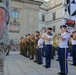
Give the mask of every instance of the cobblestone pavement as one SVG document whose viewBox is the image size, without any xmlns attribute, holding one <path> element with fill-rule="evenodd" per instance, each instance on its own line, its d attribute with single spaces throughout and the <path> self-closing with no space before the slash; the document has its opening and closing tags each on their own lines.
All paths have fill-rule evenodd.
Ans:
<svg viewBox="0 0 76 75">
<path fill-rule="evenodd" d="M 30 60 L 28 60 L 30 59 L 25 57 L 21 55 L 20 55 L 18 51 L 11 51 L 9 56 L 6 57 L 5 64 L 5 68 L 4 72 L 5 70 L 5 75 L 59 75 L 57 73 L 60 71 L 59 66 L 59 64 L 57 60 L 56 62 L 57 57 L 56 57 L 54 58 L 56 59 L 52 60 L 52 64 L 51 68 L 47 69 L 44 68 L 43 65 L 39 65 Z M 72 60 L 71 62 L 72 58 L 70 56 L 68 62 L 69 63 L 68 67 L 69 65 L 69 74 L 67 75 L 76 75 L 76 67 L 75 66 L 71 66 L 72 62 Z"/>
</svg>

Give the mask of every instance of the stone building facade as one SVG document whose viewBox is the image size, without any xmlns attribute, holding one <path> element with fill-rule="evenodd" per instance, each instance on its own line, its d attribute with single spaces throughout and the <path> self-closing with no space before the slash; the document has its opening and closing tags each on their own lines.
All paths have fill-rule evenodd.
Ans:
<svg viewBox="0 0 76 75">
<path fill-rule="evenodd" d="M 62 25 L 62 19 L 63 13 L 62 4 L 62 0 L 49 0 L 49 2 L 45 2 L 44 0 L 12 0 L 11 3 L 11 7 L 12 7 L 11 9 L 13 12 L 11 15 L 11 19 L 9 25 L 9 34 L 10 38 L 16 39 L 14 38 L 20 38 L 20 37 L 25 35 L 26 34 L 33 33 L 37 30 L 42 31 L 40 30 L 44 27 L 51 27 L 53 28 L 53 32 L 60 32 L 60 25 Z M 15 10 L 17 12 L 14 12 Z M 14 14 L 15 13 L 17 14 Z M 15 23 L 17 24 L 14 24 Z"/>
<path fill-rule="evenodd" d="M 37 29 L 38 31 L 39 19 L 39 8 L 42 3 L 42 2 L 31 1 L 27 0 L 12 0 L 11 3 L 11 18 L 8 26 L 9 32 L 9 38 L 12 39 L 20 38 L 20 37 L 25 35 L 26 34 L 36 33 L 35 32 Z"/>
</svg>

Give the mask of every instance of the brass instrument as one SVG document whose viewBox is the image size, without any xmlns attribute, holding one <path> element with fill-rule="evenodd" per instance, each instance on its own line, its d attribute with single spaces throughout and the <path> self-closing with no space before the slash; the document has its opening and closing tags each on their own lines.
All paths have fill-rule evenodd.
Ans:
<svg viewBox="0 0 76 75">
<path fill-rule="evenodd" d="M 68 46 L 72 45 L 72 40 L 69 40 L 68 44 L 70 45 Z"/>
<path fill-rule="evenodd" d="M 21 45 L 25 45 L 25 42 L 23 38 L 21 41 Z"/>
<path fill-rule="evenodd" d="M 28 45 L 29 44 L 30 36 L 27 36 L 26 39 L 26 44 Z"/>
<path fill-rule="evenodd" d="M 61 35 L 59 32 L 57 35 L 56 33 L 53 37 L 52 46 L 56 48 L 58 47 L 60 42 L 59 43 L 59 38 Z M 62 35 L 62 37 L 66 35 L 68 35 L 66 34 L 64 35 Z M 70 43 L 71 43 L 71 42 L 70 41 Z"/>
<path fill-rule="evenodd" d="M 52 46 L 56 48 L 59 46 L 59 42 L 58 35 L 56 33 L 53 37 Z"/>
<path fill-rule="evenodd" d="M 47 33 L 44 32 L 42 35 L 42 37 L 46 37 L 47 39 Z M 45 43 L 48 43 L 49 41 L 45 39 L 44 38 Z"/>
</svg>

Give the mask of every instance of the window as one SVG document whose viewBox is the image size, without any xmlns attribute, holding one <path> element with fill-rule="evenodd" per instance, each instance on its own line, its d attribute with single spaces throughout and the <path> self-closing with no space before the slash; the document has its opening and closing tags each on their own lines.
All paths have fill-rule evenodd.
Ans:
<svg viewBox="0 0 76 75">
<path fill-rule="evenodd" d="M 56 12 L 54 12 L 53 14 L 52 12 L 53 20 L 57 19 L 56 18 Z"/>
<path fill-rule="evenodd" d="M 55 32 L 55 26 L 53 26 L 53 32 Z"/>
<path fill-rule="evenodd" d="M 21 18 L 20 12 L 16 10 L 13 10 L 11 13 L 11 18 L 17 19 L 15 18 Z"/>
<path fill-rule="evenodd" d="M 42 20 L 44 23 L 45 19 L 45 14 L 42 14 Z"/>
</svg>

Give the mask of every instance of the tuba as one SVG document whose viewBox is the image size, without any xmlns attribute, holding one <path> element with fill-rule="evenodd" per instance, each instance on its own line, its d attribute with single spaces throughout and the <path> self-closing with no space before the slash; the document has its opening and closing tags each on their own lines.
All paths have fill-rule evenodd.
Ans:
<svg viewBox="0 0 76 75">
<path fill-rule="evenodd" d="M 56 48 L 59 46 L 59 42 L 58 35 L 56 33 L 53 37 L 52 46 Z"/>
</svg>

